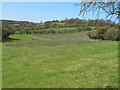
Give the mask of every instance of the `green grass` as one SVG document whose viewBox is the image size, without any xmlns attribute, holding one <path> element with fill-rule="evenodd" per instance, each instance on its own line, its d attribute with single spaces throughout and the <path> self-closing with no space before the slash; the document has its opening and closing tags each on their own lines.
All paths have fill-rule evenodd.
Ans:
<svg viewBox="0 0 120 90">
<path fill-rule="evenodd" d="M 71 30 L 76 28 L 78 27 L 66 27 L 62 28 L 53 28 L 41 29 L 39 30 L 46 30 L 47 31 L 52 30 L 56 31 L 67 30 Z"/>
<path fill-rule="evenodd" d="M 2 89 L 2 43 L 0 41 L 0 89 Z"/>
<path fill-rule="evenodd" d="M 3 63 L 2 61 L 3 67 L 3 88 L 97 88 L 110 87 L 114 88 L 118 87 L 118 53 L 117 55 L 118 47 L 118 42 L 112 41 L 107 41 L 89 40 L 86 34 L 86 32 L 81 32 L 77 33 L 68 34 L 48 35 L 17 35 L 17 34 L 10 37 L 17 39 L 21 39 L 19 40 L 14 40 L 10 42 L 4 42 L 3 45 Z"/>
<path fill-rule="evenodd" d="M 64 27 L 62 28 L 49 28 L 36 30 L 31 30 L 34 31 L 51 31 L 49 30 L 58 31 L 62 31 L 67 30 L 67 31 L 76 29 L 78 27 Z M 14 32 L 16 33 L 20 33 L 19 29 L 18 31 Z"/>
<path fill-rule="evenodd" d="M 37 35 L 33 34 L 34 35 L 18 34 L 12 35 L 11 38 L 18 39 L 18 40 L 11 42 L 12 43 L 8 42 L 4 43 L 5 45 L 10 46 L 32 46 L 30 47 L 37 46 L 49 46 L 60 45 L 64 45 L 68 44 L 67 45 L 71 44 L 75 44 L 86 43 L 92 42 L 92 40 L 89 40 L 89 39 L 86 34 L 86 32 L 82 32 L 80 33 L 76 33 L 62 34 L 58 34 L 52 35 L 48 34 L 48 35 L 41 34 Z"/>
</svg>

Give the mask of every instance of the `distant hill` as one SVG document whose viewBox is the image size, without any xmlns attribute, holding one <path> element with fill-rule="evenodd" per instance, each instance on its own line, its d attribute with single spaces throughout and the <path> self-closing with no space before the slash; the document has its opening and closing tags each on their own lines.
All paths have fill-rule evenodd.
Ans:
<svg viewBox="0 0 120 90">
<path fill-rule="evenodd" d="M 15 24 L 26 23 L 30 23 L 27 21 L 20 21 L 10 20 L 0 20 L 0 22 L 3 21 L 2 22 L 10 24 Z"/>
</svg>

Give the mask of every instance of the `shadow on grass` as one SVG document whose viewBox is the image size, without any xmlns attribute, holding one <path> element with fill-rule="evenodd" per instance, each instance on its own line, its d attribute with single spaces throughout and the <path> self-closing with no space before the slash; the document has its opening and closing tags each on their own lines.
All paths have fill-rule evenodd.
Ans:
<svg viewBox="0 0 120 90">
<path fill-rule="evenodd" d="M 12 42 L 16 40 L 20 40 L 21 39 L 17 39 L 8 37 L 8 38 L 0 40 L 0 42 Z"/>
</svg>

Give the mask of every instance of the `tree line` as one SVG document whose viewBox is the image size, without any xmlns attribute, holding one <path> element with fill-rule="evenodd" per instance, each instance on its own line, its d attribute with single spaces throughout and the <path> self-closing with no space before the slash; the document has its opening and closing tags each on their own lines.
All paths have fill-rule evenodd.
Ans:
<svg viewBox="0 0 120 90">
<path fill-rule="evenodd" d="M 75 32 L 86 31 L 92 31 L 91 33 L 88 34 L 91 39 L 102 39 L 94 36 L 96 36 L 95 33 L 98 32 L 103 31 L 101 30 L 105 31 L 103 29 L 99 30 L 100 27 L 110 27 L 106 29 L 110 29 L 110 31 L 105 30 L 108 32 L 109 32 L 114 29 L 114 31 L 116 31 L 118 27 L 118 24 L 116 24 L 110 20 L 102 20 L 104 19 L 98 20 L 99 19 L 93 20 L 84 20 L 76 18 L 70 18 L 72 19 L 67 19 L 59 21 L 58 20 L 48 21 L 47 21 L 43 23 L 36 23 L 25 21 L 18 21 L 6 20 L 2 20 L 2 39 L 7 39 L 9 36 L 10 35 L 15 33 L 20 34 L 55 34 L 59 33 L 62 34 Z M 58 31 L 52 28 L 62 29 L 60 28 L 66 28 L 66 29 L 64 30 L 60 30 Z M 68 27 L 76 27 L 73 29 L 67 29 L 67 28 Z M 120 40 L 118 39 L 112 39 L 115 40 Z M 97 31 L 93 31 L 91 30 L 95 30 Z M 108 38 L 107 38 L 108 40 L 110 39 Z M 50 30 L 45 30 L 48 29 Z"/>
</svg>

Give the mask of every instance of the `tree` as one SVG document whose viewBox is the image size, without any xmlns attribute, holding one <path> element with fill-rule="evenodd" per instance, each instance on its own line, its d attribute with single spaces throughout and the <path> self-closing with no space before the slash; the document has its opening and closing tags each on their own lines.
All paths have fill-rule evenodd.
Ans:
<svg viewBox="0 0 120 90">
<path fill-rule="evenodd" d="M 99 17 L 99 14 L 103 13 L 107 13 L 105 14 L 106 16 L 106 18 L 112 19 L 112 18 L 116 20 L 117 18 L 119 21 L 120 17 L 120 2 L 108 2 L 110 1 L 106 2 L 96 2 L 99 0 L 94 0 L 94 2 L 83 2 L 75 4 L 76 6 L 80 6 L 80 15 L 84 15 L 83 16 L 89 12 L 92 11 L 96 13 L 96 11 Z M 108 28 L 105 34 L 100 34 L 97 32 L 104 30 L 102 29 L 97 29 L 94 33 L 94 31 L 89 33 L 88 36 L 92 39 L 103 39 L 103 40 L 105 39 L 110 40 L 114 40 L 118 41 L 120 40 L 120 36 L 118 35 L 120 35 L 120 31 L 114 27 L 114 29 L 113 27 L 110 31 Z M 105 22 L 103 20 L 99 22 L 97 21 L 96 23 L 99 25 L 97 26 L 102 25 L 103 27 L 103 23 L 101 22 Z M 111 26 L 112 28 L 114 24 L 115 23 L 110 22 L 112 21 L 107 21 Z M 118 25 L 120 25 L 120 23 L 118 20 Z M 91 22 L 90 24 L 92 24 Z M 104 36 L 106 37 L 103 37 Z"/>
<path fill-rule="evenodd" d="M 80 15 L 84 15 L 91 11 L 92 11 L 94 12 L 92 13 L 97 12 L 98 16 L 100 13 L 106 13 L 106 18 L 110 18 L 110 19 L 114 17 L 116 17 L 116 19 L 115 20 L 119 18 L 120 14 L 120 2 L 96 2 L 99 0 L 94 0 L 94 2 L 81 2 L 74 5 L 79 6 L 80 6 Z"/>
<path fill-rule="evenodd" d="M 8 39 L 8 37 L 10 34 L 14 34 L 15 32 L 15 28 L 9 24 L 5 22 L 2 22 L 2 39 Z"/>
</svg>

